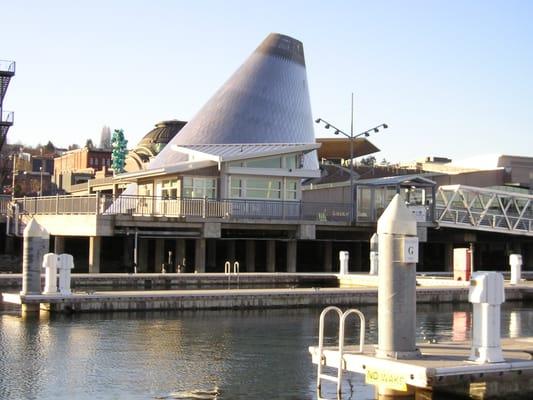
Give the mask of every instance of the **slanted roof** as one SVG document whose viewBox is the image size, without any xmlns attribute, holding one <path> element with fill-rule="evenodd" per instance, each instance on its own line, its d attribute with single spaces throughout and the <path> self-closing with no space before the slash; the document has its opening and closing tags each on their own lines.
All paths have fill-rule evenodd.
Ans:
<svg viewBox="0 0 533 400">
<path fill-rule="evenodd" d="M 350 159 L 351 154 L 350 149 L 350 139 L 346 138 L 317 138 L 316 141 L 322 145 L 318 151 L 318 159 Z M 375 153 L 381 150 L 365 138 L 355 138 L 353 145 L 353 158 Z"/>
<path fill-rule="evenodd" d="M 172 150 L 191 156 L 195 159 L 207 159 L 219 162 L 223 162 L 262 157 L 266 157 L 299 152 L 306 153 L 310 151 L 315 150 L 320 147 L 320 144 L 312 143 L 307 144 L 291 143 L 265 144 L 261 143 L 256 143 L 252 144 L 206 144 L 184 145 L 180 146 L 174 145 Z"/>
<path fill-rule="evenodd" d="M 426 186 L 435 186 L 436 182 L 417 174 L 413 174 L 409 175 L 401 175 L 378 178 L 370 179 L 361 179 L 354 182 L 355 185 L 368 186 L 390 186 L 403 185 Z"/>
</svg>

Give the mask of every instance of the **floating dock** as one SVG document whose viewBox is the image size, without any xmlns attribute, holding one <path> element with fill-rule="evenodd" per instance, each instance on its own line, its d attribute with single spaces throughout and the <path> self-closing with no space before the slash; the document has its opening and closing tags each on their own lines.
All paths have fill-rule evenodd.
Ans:
<svg viewBox="0 0 533 400">
<path fill-rule="evenodd" d="M 279 288 L 257 289 L 237 289 L 236 282 L 232 289 L 159 290 L 85 291 L 74 291 L 72 295 L 48 294 L 22 296 L 17 293 L 2 293 L 2 299 L 4 303 L 35 306 L 53 312 L 65 311 L 69 312 L 147 310 L 224 309 L 241 308 L 245 309 L 258 308 L 313 307 L 363 305 L 375 305 L 379 302 L 377 288 Z M 439 287 L 417 287 L 417 303 L 468 302 L 468 287 Z M 506 287 L 506 298 L 510 301 L 521 301 L 533 298 L 533 285 L 521 285 Z"/>
<path fill-rule="evenodd" d="M 422 354 L 420 358 L 404 360 L 378 358 L 374 355 L 376 348 L 372 345 L 366 345 L 362 353 L 358 352 L 360 346 L 345 346 L 343 353 L 343 371 L 364 374 L 366 383 L 377 386 L 381 385 L 391 390 L 398 399 L 402 394 L 415 393 L 418 399 L 431 399 L 432 395 L 443 394 L 476 398 L 498 397 L 503 398 L 513 393 L 521 395 L 533 392 L 533 338 L 508 338 L 501 341 L 505 361 L 498 363 L 477 364 L 468 360 L 470 353 L 470 343 L 460 343 L 456 342 L 432 344 L 419 344 L 418 346 Z M 324 347 L 321 361 L 318 346 L 313 346 L 309 348 L 314 365 L 320 362 L 324 365 L 336 369 L 340 364 L 338 347 Z"/>
</svg>

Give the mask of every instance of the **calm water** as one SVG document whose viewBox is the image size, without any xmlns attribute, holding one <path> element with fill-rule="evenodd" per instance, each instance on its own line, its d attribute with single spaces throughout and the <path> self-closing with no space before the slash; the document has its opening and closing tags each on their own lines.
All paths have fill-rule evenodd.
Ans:
<svg viewBox="0 0 533 400">
<path fill-rule="evenodd" d="M 316 367 L 311 364 L 308 346 L 317 344 L 317 323 L 320 310 L 301 309 L 296 310 L 169 312 L 105 313 L 61 316 L 31 321 L 21 320 L 14 311 L 0 310 L 0 399 L 7 399 L 224 399 L 316 399 L 315 384 Z M 442 305 L 438 306 L 418 306 L 419 340 L 461 340 L 470 338 L 468 305 Z M 533 335 L 533 304 L 506 304 L 502 312 L 502 336 Z M 363 385 L 363 377 L 348 374 L 344 389 L 345 399 L 373 399 L 373 388 Z M 377 343 L 377 309 L 373 307 L 360 308 L 368 318 L 367 342 Z M 325 395 L 333 395 L 333 385 L 325 383 Z M 331 326 L 330 335 L 334 335 L 335 326 Z"/>
</svg>

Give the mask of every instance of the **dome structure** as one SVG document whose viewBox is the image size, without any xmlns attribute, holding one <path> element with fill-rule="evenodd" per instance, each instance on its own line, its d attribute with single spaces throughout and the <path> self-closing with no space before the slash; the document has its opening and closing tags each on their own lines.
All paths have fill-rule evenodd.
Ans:
<svg viewBox="0 0 533 400">
<path fill-rule="evenodd" d="M 224 144 L 281 143 L 315 143 L 315 140 L 303 46 L 301 42 L 288 36 L 274 33 L 269 35 L 237 70 L 220 88 L 188 123 L 151 162 L 149 168 L 159 168 L 175 164 L 183 160 L 183 155 L 173 150 L 171 145 Z M 307 154 L 304 162 L 307 168 L 318 169 L 318 162 L 316 152 Z"/>
<path fill-rule="evenodd" d="M 163 148 L 167 145 L 186 124 L 186 121 L 174 120 L 168 120 L 157 123 L 154 128 L 144 136 L 134 149 L 129 152 L 126 161 L 125 169 L 127 172 L 131 172 L 146 168 L 150 160 L 151 160 L 160 153 Z"/>
</svg>

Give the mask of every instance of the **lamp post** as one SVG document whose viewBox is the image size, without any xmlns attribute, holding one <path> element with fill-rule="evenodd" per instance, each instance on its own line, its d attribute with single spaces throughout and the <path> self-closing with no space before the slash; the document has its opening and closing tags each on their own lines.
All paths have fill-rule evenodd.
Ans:
<svg viewBox="0 0 533 400">
<path fill-rule="evenodd" d="M 40 153 L 41 156 L 40 161 L 40 196 L 38 197 L 42 197 L 43 195 L 43 150 L 41 146 Z"/>
<path fill-rule="evenodd" d="M 362 132 L 354 135 L 353 131 L 354 111 L 354 107 L 353 92 L 351 95 L 351 117 L 350 132 L 349 134 L 336 127 L 322 118 L 319 118 L 314 121 L 317 123 L 324 123 L 324 127 L 327 129 L 332 128 L 335 130 L 334 133 L 335 135 L 342 134 L 350 140 L 350 183 L 351 221 L 354 221 L 355 217 L 354 190 L 354 173 L 353 169 L 354 151 L 354 145 L 355 139 L 362 136 L 367 137 L 372 133 L 378 133 L 382 129 L 387 129 L 388 125 L 384 123 Z"/>
</svg>

